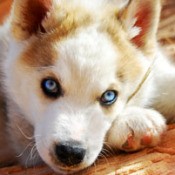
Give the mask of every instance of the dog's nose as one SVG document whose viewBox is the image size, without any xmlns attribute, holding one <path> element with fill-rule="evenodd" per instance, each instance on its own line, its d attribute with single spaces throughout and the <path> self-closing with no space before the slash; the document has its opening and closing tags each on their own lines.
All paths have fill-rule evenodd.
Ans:
<svg viewBox="0 0 175 175">
<path fill-rule="evenodd" d="M 80 145 L 82 144 L 71 142 L 64 142 L 66 143 L 62 143 L 58 145 L 56 145 L 56 149 L 55 150 L 57 158 L 60 162 L 68 166 L 71 166 L 76 165 L 82 162 L 85 156 L 86 150 Z"/>
</svg>

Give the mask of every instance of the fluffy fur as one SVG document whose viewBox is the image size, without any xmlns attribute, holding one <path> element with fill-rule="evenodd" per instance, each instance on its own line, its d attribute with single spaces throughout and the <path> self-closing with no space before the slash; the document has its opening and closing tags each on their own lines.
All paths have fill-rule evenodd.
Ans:
<svg viewBox="0 0 175 175">
<path fill-rule="evenodd" d="M 91 1 L 87 0 L 75 0 L 71 1 L 53 0 L 14 0 L 13 7 L 9 18 L 0 29 L 0 53 L 2 76 L 1 75 L 2 104 L 6 104 L 7 116 L 1 115 L 2 125 L 1 130 L 2 135 L 1 139 L 2 161 L 8 161 L 17 156 L 19 161 L 26 166 L 32 166 L 44 162 L 56 171 L 67 174 L 83 169 L 93 164 L 103 148 L 104 143 L 113 148 L 128 151 L 133 151 L 141 149 L 147 146 L 154 146 L 159 142 L 161 135 L 166 128 L 166 121 L 173 121 L 172 117 L 175 113 L 174 103 L 175 69 L 161 52 L 156 41 L 156 35 L 160 12 L 160 0 L 147 0 L 143 1 L 137 0 L 128 1 L 102 0 Z M 86 151 L 85 157 L 80 164 L 73 166 L 64 165 L 55 156 L 55 145 L 62 142 L 80 143 Z M 51 99 L 45 95 L 41 88 L 41 80 L 50 76 L 59 82 L 64 93 L 57 99 Z M 109 106 L 101 105 L 99 99 L 106 90 L 116 90 L 118 94 L 117 101 Z M 4 143 L 12 148 L 4 147 Z M 8 159 L 2 159 L 8 155 Z M 7 134 L 9 139 L 5 139 Z"/>
</svg>

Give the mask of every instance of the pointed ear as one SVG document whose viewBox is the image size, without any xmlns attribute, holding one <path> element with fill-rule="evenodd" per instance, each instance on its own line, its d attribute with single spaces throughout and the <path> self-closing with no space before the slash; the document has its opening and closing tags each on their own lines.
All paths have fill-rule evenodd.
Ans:
<svg viewBox="0 0 175 175">
<path fill-rule="evenodd" d="M 29 38 L 32 34 L 37 33 L 38 29 L 41 28 L 42 30 L 42 28 L 41 24 L 44 19 L 46 16 L 51 6 L 51 0 L 14 0 L 11 17 L 11 28 L 13 36 L 17 39 L 22 40 Z"/>
<path fill-rule="evenodd" d="M 149 54 L 148 52 L 152 52 L 155 47 L 156 39 L 156 35 L 158 27 L 159 18 L 160 14 L 161 6 L 160 0 L 132 0 L 128 5 L 120 14 L 120 19 L 122 23 L 124 28 L 127 32 L 129 37 L 134 44 L 138 47 L 142 49 Z"/>
</svg>

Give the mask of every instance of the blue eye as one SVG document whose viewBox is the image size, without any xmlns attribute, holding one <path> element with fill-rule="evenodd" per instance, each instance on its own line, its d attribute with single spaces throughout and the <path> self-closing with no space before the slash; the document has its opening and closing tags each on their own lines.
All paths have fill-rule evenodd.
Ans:
<svg viewBox="0 0 175 175">
<path fill-rule="evenodd" d="M 45 87 L 48 91 L 52 92 L 56 91 L 57 87 L 57 83 L 55 81 L 51 80 L 46 80 L 45 83 Z"/>
<path fill-rule="evenodd" d="M 43 91 L 48 97 L 57 98 L 57 97 L 62 95 L 62 92 L 60 84 L 55 80 L 52 78 L 46 78 L 48 79 L 44 79 L 41 84 L 41 87 Z"/>
<path fill-rule="evenodd" d="M 103 93 L 100 99 L 101 104 L 104 105 L 108 105 L 106 106 L 111 105 L 117 100 L 117 92 L 114 90 L 107 90 L 107 91 Z"/>
</svg>

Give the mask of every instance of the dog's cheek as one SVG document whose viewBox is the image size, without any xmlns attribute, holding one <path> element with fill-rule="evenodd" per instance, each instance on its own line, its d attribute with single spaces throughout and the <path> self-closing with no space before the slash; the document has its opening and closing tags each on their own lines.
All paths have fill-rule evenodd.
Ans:
<svg viewBox="0 0 175 175">
<path fill-rule="evenodd" d="M 36 148 L 39 154 L 43 161 L 52 167 L 53 165 L 51 155 L 51 146 L 52 144 L 49 137 L 48 136 L 49 130 L 47 133 L 47 127 L 44 131 L 44 127 L 42 123 L 42 121 L 41 123 L 37 123 L 35 126 L 34 131 L 34 135 L 36 144 Z"/>
</svg>

